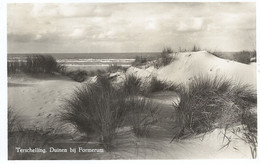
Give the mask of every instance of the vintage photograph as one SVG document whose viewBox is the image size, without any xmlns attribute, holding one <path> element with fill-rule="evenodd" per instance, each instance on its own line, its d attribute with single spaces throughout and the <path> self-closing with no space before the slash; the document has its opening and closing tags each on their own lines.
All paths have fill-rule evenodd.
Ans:
<svg viewBox="0 0 260 164">
<path fill-rule="evenodd" d="M 8 160 L 78 160 L 157 159 L 253 159 L 257 158 L 257 95 L 256 2 L 250 2 L 120 2 L 96 2 L 86 3 L 7 3 L 7 54 L 8 130 Z"/>
</svg>

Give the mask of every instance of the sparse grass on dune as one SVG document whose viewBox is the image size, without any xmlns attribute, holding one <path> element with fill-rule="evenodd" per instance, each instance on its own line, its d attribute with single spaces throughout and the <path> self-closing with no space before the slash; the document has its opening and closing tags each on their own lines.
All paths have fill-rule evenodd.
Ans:
<svg viewBox="0 0 260 164">
<path fill-rule="evenodd" d="M 174 59 L 174 58 L 169 55 L 174 52 L 173 51 L 171 48 L 167 47 L 168 48 L 164 48 L 161 53 L 160 55 L 154 64 L 154 66 L 157 68 L 161 68 L 159 67 L 165 66 L 171 63 Z"/>
<path fill-rule="evenodd" d="M 256 106 L 256 96 L 255 91 L 251 90 L 250 86 L 244 85 L 238 85 L 233 88 L 231 81 L 228 80 L 222 77 L 215 77 L 213 80 L 209 77 L 199 77 L 189 84 L 189 88 L 183 88 L 179 90 L 180 99 L 179 103 L 174 104 L 176 111 L 177 117 L 176 123 L 176 127 L 179 127 L 179 132 L 175 137 L 182 137 L 186 135 L 204 133 L 212 130 L 215 128 L 222 128 L 228 125 L 233 125 L 237 123 L 242 122 L 243 115 L 248 112 L 251 107 Z"/>
<path fill-rule="evenodd" d="M 193 52 L 197 52 L 202 50 L 201 49 L 199 46 L 195 45 L 194 45 L 191 51 Z"/>
</svg>

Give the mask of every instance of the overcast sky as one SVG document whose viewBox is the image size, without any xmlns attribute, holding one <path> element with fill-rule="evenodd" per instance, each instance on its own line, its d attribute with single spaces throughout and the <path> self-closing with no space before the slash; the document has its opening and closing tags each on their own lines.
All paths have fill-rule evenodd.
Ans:
<svg viewBox="0 0 260 164">
<path fill-rule="evenodd" d="M 163 47 L 170 47 L 177 50 L 181 47 L 184 48 L 189 48 L 196 44 L 203 48 L 221 51 L 236 51 L 255 48 L 256 26 L 256 10 L 255 3 L 139 3 L 111 4 L 93 3 L 91 4 L 83 3 L 81 4 L 9 4 L 7 17 L 8 39 L 8 53 L 27 53 L 40 52 L 44 53 L 83 52 L 91 53 L 96 52 L 144 52 L 161 51 Z"/>
</svg>

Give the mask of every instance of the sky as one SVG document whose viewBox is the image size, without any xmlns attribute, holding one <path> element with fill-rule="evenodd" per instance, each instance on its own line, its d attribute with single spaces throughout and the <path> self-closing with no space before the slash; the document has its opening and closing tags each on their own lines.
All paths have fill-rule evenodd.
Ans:
<svg viewBox="0 0 260 164">
<path fill-rule="evenodd" d="M 190 48 L 196 45 L 202 48 L 215 51 L 231 51 L 250 50 L 255 49 L 256 35 L 256 6 L 254 2 L 240 3 L 229 3 L 225 2 L 219 3 L 172 3 L 71 3 L 57 4 L 53 3 L 49 4 L 40 3 L 32 4 L 8 4 L 7 9 L 7 33 L 8 53 L 102 53 L 125 52 L 159 52 L 165 47 L 169 47 L 175 50 L 186 48 Z"/>
</svg>

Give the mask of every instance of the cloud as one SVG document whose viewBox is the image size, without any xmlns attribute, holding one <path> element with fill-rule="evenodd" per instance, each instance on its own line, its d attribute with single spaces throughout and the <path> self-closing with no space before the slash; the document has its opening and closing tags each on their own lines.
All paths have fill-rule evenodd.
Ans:
<svg viewBox="0 0 260 164">
<path fill-rule="evenodd" d="M 83 52 L 103 52 L 126 51 L 161 51 L 161 48 L 168 45 L 175 49 L 179 47 L 191 47 L 194 43 L 206 48 L 217 47 L 221 47 L 221 50 L 238 50 L 242 48 L 248 48 L 250 45 L 243 42 L 253 42 L 245 37 L 250 33 L 254 39 L 256 28 L 256 18 L 255 3 L 79 3 L 68 3 L 60 4 L 52 3 L 48 4 L 40 3 L 34 4 L 8 4 L 7 22 L 8 34 L 8 52 L 18 51 L 29 52 L 37 51 L 41 52 L 50 51 L 59 52 L 63 51 L 70 52 L 82 51 Z"/>
<path fill-rule="evenodd" d="M 198 31 L 202 29 L 203 23 L 204 22 L 202 18 L 198 18 L 194 17 L 196 18 L 189 18 L 185 20 L 181 20 L 178 24 L 177 27 L 177 31 Z"/>
</svg>

